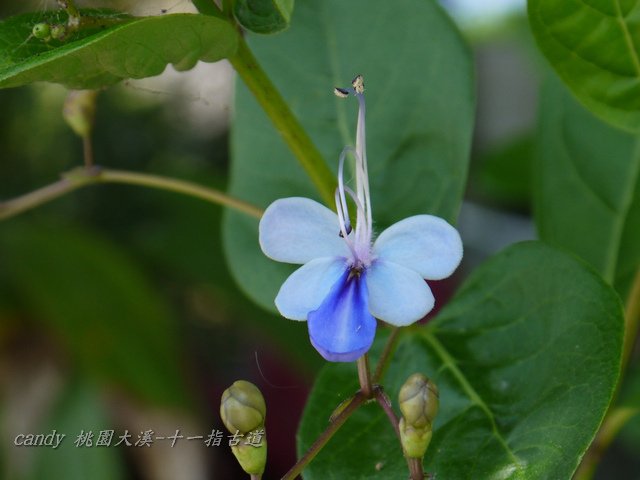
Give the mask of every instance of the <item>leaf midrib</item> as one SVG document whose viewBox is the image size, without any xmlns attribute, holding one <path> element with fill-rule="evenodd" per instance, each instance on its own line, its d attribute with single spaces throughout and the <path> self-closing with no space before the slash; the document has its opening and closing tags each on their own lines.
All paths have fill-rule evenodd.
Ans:
<svg viewBox="0 0 640 480">
<path fill-rule="evenodd" d="M 620 6 L 619 0 L 614 0 L 614 4 L 616 9 L 616 19 L 619 24 L 621 29 L 631 57 L 632 62 L 636 71 L 636 76 L 640 79 L 640 60 L 626 23 Z"/>
<path fill-rule="evenodd" d="M 513 462 L 518 465 L 522 463 L 509 446 L 499 430 L 496 423 L 494 414 L 476 391 L 460 369 L 458 367 L 454 359 L 446 349 L 435 337 L 429 329 L 420 329 L 419 334 L 429 345 L 435 353 L 449 370 L 464 392 L 474 405 L 478 406 L 485 414 L 490 422 L 493 434 Z"/>
</svg>

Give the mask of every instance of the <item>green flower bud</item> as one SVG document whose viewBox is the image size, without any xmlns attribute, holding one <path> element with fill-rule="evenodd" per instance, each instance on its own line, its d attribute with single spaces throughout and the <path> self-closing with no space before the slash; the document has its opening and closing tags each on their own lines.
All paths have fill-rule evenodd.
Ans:
<svg viewBox="0 0 640 480">
<path fill-rule="evenodd" d="M 401 439 L 405 455 L 410 458 L 423 458 L 432 436 L 432 424 L 438 410 L 439 402 L 439 396 L 437 386 L 424 375 L 417 373 L 410 376 L 401 388 L 399 394 L 399 404 L 403 417 L 400 421 L 400 429 Z"/>
<path fill-rule="evenodd" d="M 87 138 L 90 134 L 93 127 L 96 107 L 97 90 L 73 90 L 68 94 L 63 107 L 63 116 L 65 120 L 75 133 L 82 138 Z"/>
<path fill-rule="evenodd" d="M 265 470 L 267 455 L 266 437 L 262 439 L 262 443 L 259 447 L 243 444 L 231 447 L 232 451 L 238 462 L 245 472 L 252 475 L 262 475 Z"/>
<path fill-rule="evenodd" d="M 47 40 L 50 38 L 51 30 L 49 25 L 45 23 L 39 23 L 34 25 L 32 31 L 32 35 L 36 38 L 43 40 Z"/>
<path fill-rule="evenodd" d="M 233 383 L 222 395 L 220 410 L 221 418 L 227 429 L 237 437 L 237 443 L 231 447 L 234 455 L 245 472 L 254 475 L 262 475 L 266 466 L 267 448 L 264 426 L 266 411 L 266 406 L 263 396 L 257 387 L 249 382 L 240 380 Z"/>
<path fill-rule="evenodd" d="M 264 399 L 258 388 L 250 382 L 240 380 L 235 382 L 223 393 L 221 401 L 220 412 L 222 420 L 228 430 L 232 433 L 238 432 L 243 433 L 250 432 L 263 426 L 266 413 L 266 407 Z"/>
<path fill-rule="evenodd" d="M 416 428 L 423 428 L 432 423 L 437 413 L 439 404 L 439 394 L 437 386 L 425 376 L 419 373 L 415 373 L 409 377 L 400 390 L 399 395 L 399 401 L 400 409 L 408 424 Z"/>
</svg>

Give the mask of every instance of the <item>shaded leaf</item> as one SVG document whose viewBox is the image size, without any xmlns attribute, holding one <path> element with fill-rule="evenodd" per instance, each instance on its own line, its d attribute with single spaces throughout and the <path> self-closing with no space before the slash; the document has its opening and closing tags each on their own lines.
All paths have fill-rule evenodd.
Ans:
<svg viewBox="0 0 640 480">
<path fill-rule="evenodd" d="M 263 34 L 276 33 L 285 29 L 289 26 L 294 5 L 294 0 L 235 0 L 234 5 L 234 14 L 241 25 L 253 32 Z"/>
<path fill-rule="evenodd" d="M 540 48 L 558 74 L 582 103 L 601 118 L 622 128 L 636 131 L 640 130 L 640 4 L 632 0 L 528 0 L 528 10 L 531 27 Z"/>
<path fill-rule="evenodd" d="M 232 25 L 224 19 L 210 15 L 188 14 L 175 14 L 147 17 L 131 17 L 121 13 L 107 10 L 82 10 L 82 27 L 63 41 L 52 40 L 48 42 L 32 37 L 32 27 L 38 23 L 66 23 L 66 14 L 59 11 L 30 13 L 12 17 L 0 23 L 0 88 L 14 87 L 40 81 L 59 83 L 73 89 L 93 89 L 112 84 L 126 78 L 141 78 L 159 75 L 170 62 L 178 71 L 192 68 L 198 60 L 213 62 L 232 55 L 237 45 L 237 34 Z"/>
<path fill-rule="evenodd" d="M 541 93 L 540 124 L 535 165 L 536 175 L 534 194 L 535 219 L 541 239 L 571 250 L 593 265 L 607 281 L 614 284 L 624 300 L 636 271 L 640 265 L 640 224 L 637 220 L 640 216 L 640 151 L 637 137 L 612 127 L 594 116 L 572 98 L 559 82 L 549 80 Z"/>
<path fill-rule="evenodd" d="M 440 391 L 440 410 L 435 422 L 433 438 L 425 458 L 425 471 L 437 474 L 437 478 L 466 479 L 569 479 L 595 434 L 611 399 L 619 373 L 623 326 L 622 310 L 617 294 L 583 263 L 538 242 L 530 242 L 510 247 L 475 271 L 452 300 L 431 323 L 403 332 L 382 383 L 395 405 L 400 386 L 411 373 L 420 372 L 434 380 Z M 358 410 L 305 471 L 307 479 L 346 478 L 358 479 L 401 478 L 407 477 L 407 469 L 397 438 L 384 413 L 373 403 Z M 333 407 L 357 389 L 357 374 L 352 364 L 330 364 L 323 369 L 312 391 L 299 432 L 299 453 L 303 452 L 326 426 Z"/>
<path fill-rule="evenodd" d="M 365 0 L 345 2 L 332 0 L 320 2 L 305 2 L 297 4 L 291 27 L 282 34 L 251 43 L 253 51 L 335 172 L 342 146 L 354 144 L 357 103 L 354 99 L 338 99 L 331 93 L 334 86 L 347 85 L 355 74 L 364 74 L 367 91 L 367 124 L 369 168 L 374 219 L 378 230 L 408 215 L 428 212 L 455 221 L 464 189 L 474 112 L 473 71 L 467 47 L 448 17 L 434 1 L 412 0 L 398 3 L 384 2 L 374 8 Z M 290 196 L 318 197 L 309 179 L 245 87 L 239 85 L 231 140 L 233 153 L 231 193 L 263 207 L 278 198 Z M 274 309 L 273 301 L 280 285 L 292 269 L 268 260 L 259 249 L 256 221 L 228 211 L 224 232 L 225 248 L 233 275 L 251 298 L 266 308 Z"/>
</svg>

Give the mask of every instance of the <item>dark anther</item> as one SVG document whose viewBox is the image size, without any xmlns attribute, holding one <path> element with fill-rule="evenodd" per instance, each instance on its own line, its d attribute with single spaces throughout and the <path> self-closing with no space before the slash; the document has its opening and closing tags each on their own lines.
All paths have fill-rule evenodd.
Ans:
<svg viewBox="0 0 640 480">
<path fill-rule="evenodd" d="M 344 98 L 348 96 L 349 95 L 349 91 L 346 89 L 335 87 L 334 90 L 334 94 L 339 97 Z"/>
<path fill-rule="evenodd" d="M 347 235 L 349 235 L 351 233 L 352 229 L 353 228 L 349 225 L 345 226 L 345 228 Z M 339 231 L 339 236 L 342 238 L 344 238 L 344 236 L 341 229 L 340 233 Z"/>
</svg>

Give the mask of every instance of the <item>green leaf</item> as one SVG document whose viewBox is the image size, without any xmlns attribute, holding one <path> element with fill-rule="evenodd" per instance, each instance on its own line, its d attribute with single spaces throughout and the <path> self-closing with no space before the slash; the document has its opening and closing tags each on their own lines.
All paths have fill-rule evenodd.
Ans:
<svg viewBox="0 0 640 480">
<path fill-rule="evenodd" d="M 87 384 L 78 382 L 69 386 L 57 402 L 56 407 L 47 425 L 40 429 L 39 433 L 51 434 L 55 430 L 57 434 L 66 434 L 58 448 L 35 448 L 34 469 L 31 479 L 36 480 L 46 478 L 63 478 L 67 480 L 81 480 L 89 478 L 93 480 L 113 480 L 125 478 L 124 462 L 120 456 L 122 452 L 121 448 L 96 447 L 95 443 L 101 431 L 114 430 L 114 426 L 110 424 L 106 410 L 97 392 Z M 81 432 L 93 432 L 92 447 L 76 447 L 74 443 Z M 115 430 L 112 445 L 118 441 L 119 432 Z"/>
<path fill-rule="evenodd" d="M 234 5 L 234 14 L 240 24 L 252 32 L 264 34 L 276 33 L 285 29 L 289 26 L 294 5 L 294 0 L 235 0 Z"/>
<path fill-rule="evenodd" d="M 531 27 L 540 48 L 558 74 L 582 103 L 601 118 L 622 128 L 635 131 L 640 130 L 640 4 L 632 0 L 528 0 L 528 10 Z"/>
<path fill-rule="evenodd" d="M 472 65 L 467 47 L 450 20 L 434 1 L 412 0 L 401 2 L 382 2 L 373 9 L 367 0 L 348 1 L 331 0 L 319 2 L 304 2 L 297 5 L 290 29 L 280 35 L 262 38 L 250 44 L 260 62 L 290 105 L 332 169 L 336 171 L 340 152 L 345 145 L 354 145 L 357 102 L 353 99 L 338 99 L 331 93 L 334 86 L 348 85 L 355 74 L 364 74 L 367 90 L 367 124 L 369 168 L 374 219 L 378 230 L 410 214 L 431 213 L 455 222 L 464 190 L 474 113 L 474 89 Z M 233 157 L 230 192 L 264 208 L 278 198 L 290 196 L 319 198 L 310 181 L 269 121 L 244 86 L 238 85 L 231 145 Z M 227 211 L 224 233 L 225 249 L 234 276 L 250 297 L 266 308 L 274 309 L 273 301 L 280 286 L 292 268 L 268 260 L 258 248 L 257 221 Z"/>
<path fill-rule="evenodd" d="M 4 276 L 10 279 L 13 296 L 22 300 L 22 309 L 35 318 L 42 321 L 68 350 L 75 364 L 88 375 L 130 391 L 146 401 L 175 406 L 187 406 L 188 399 L 181 373 L 179 361 L 181 354 L 176 338 L 174 320 L 165 301 L 152 287 L 132 262 L 115 246 L 88 232 L 57 226 L 53 229 L 34 225 L 25 228 L 16 223 L 12 228 L 4 226 L 0 242 L 0 250 L 4 253 L 3 268 Z"/>
<path fill-rule="evenodd" d="M 445 479 L 569 479 L 595 434 L 611 399 L 619 373 L 622 345 L 623 317 L 619 297 L 594 271 L 578 260 L 538 242 L 530 242 L 510 247 L 475 271 L 452 300 L 433 321 L 424 326 L 403 331 L 391 362 L 382 383 L 396 408 L 398 389 L 411 373 L 420 372 L 433 379 L 440 389 L 440 410 L 435 422 L 432 442 L 425 456 L 425 470 Z M 352 479 L 407 478 L 407 468 L 395 433 L 381 409 L 373 403 L 359 410 L 320 453 L 306 471 L 306 479 L 348 478 Z M 357 373 L 351 364 L 329 364 L 323 369 L 311 393 L 299 432 L 299 453 L 303 452 L 326 426 L 331 410 L 357 388 Z"/>
<path fill-rule="evenodd" d="M 199 59 L 210 63 L 234 54 L 237 44 L 237 32 L 227 20 L 211 15 L 187 14 L 175 14 L 147 17 L 130 17 L 117 12 L 104 10 L 82 10 L 82 21 L 80 29 L 62 42 L 52 40 L 48 42 L 34 38 L 31 34 L 33 26 L 38 23 L 64 23 L 66 16 L 58 11 L 33 13 L 12 17 L 0 23 L 0 88 L 14 87 L 40 81 L 59 83 L 73 89 L 92 89 L 113 84 L 123 79 L 148 77 L 160 74 L 170 62 L 178 70 L 191 69 Z"/>
<path fill-rule="evenodd" d="M 541 239 L 571 250 L 593 265 L 609 283 L 614 284 L 624 300 L 640 264 L 640 207 L 640 154 L 638 138 L 612 127 L 595 117 L 573 99 L 558 81 L 548 81 L 541 94 L 540 123 L 536 163 L 536 178 L 534 193 L 535 218 Z"/>
</svg>

